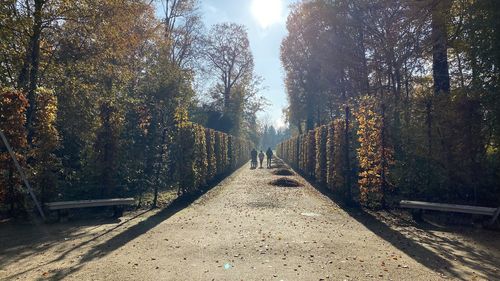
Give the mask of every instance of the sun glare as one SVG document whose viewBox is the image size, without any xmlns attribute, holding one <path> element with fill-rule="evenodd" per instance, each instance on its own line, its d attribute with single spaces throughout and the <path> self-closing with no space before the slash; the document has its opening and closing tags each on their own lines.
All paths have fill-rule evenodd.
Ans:
<svg viewBox="0 0 500 281">
<path fill-rule="evenodd" d="M 266 28 L 272 25 L 281 21 L 282 17 L 282 0 L 252 0 L 251 10 L 253 15 L 259 24 L 262 28 Z"/>
</svg>

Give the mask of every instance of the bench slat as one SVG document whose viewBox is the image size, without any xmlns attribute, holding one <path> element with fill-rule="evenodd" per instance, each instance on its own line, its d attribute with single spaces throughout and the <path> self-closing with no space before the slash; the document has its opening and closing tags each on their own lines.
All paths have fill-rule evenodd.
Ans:
<svg viewBox="0 0 500 281">
<path fill-rule="evenodd" d="M 464 205 L 450 204 L 434 203 L 418 201 L 414 201 L 402 200 L 400 202 L 400 206 L 406 208 L 421 209 L 442 211 L 455 212 L 475 214 L 493 216 L 497 210 L 497 208 L 482 207 L 476 206 Z"/>
<path fill-rule="evenodd" d="M 69 209 L 74 208 L 80 208 L 93 207 L 106 206 L 125 205 L 129 205 L 135 202 L 134 198 L 114 198 L 110 199 L 106 199 L 86 200 L 68 201 L 52 202 L 45 204 L 49 210 Z"/>
</svg>

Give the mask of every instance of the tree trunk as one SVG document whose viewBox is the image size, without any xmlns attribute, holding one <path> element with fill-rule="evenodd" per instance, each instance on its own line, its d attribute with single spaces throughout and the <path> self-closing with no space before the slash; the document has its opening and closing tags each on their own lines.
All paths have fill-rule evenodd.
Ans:
<svg viewBox="0 0 500 281">
<path fill-rule="evenodd" d="M 162 171 L 164 154 L 166 153 L 165 146 L 167 134 L 167 129 L 163 128 L 163 126 L 161 126 L 163 131 L 162 133 L 162 137 L 160 145 L 161 147 L 159 156 L 157 161 L 158 161 L 156 173 L 155 177 L 154 196 L 152 205 L 152 209 L 157 207 L 157 202 L 159 190 L 161 171 Z"/>
<path fill-rule="evenodd" d="M 432 103 L 430 99 L 426 102 L 426 127 L 427 133 L 426 131 L 427 137 L 427 174 L 430 175 L 431 171 L 431 162 L 433 150 L 432 145 L 432 114 Z M 430 179 L 432 178 L 428 175 L 426 178 L 426 184 L 427 188 L 429 188 L 431 183 Z"/>
<path fill-rule="evenodd" d="M 361 84 L 360 94 L 370 94 L 370 87 L 368 71 L 368 64 L 366 56 L 365 38 L 363 16 L 364 18 L 362 7 L 359 6 L 360 3 L 357 1 L 353 1 L 354 8 L 353 11 L 354 23 L 356 27 L 356 32 L 358 47 L 358 55 L 361 60 L 360 67 L 361 67 L 360 71 L 361 77 L 359 84 Z"/>
<path fill-rule="evenodd" d="M 7 200 L 9 204 L 10 202 L 10 206 L 9 210 L 10 216 L 14 216 L 15 198 L 14 194 L 15 190 L 14 184 L 15 186 L 14 179 L 14 169 L 13 165 L 9 165 L 8 178 L 8 193 Z"/>
<path fill-rule="evenodd" d="M 40 42 L 42 30 L 42 10 L 46 0 L 34 0 L 33 25 L 33 32 L 30 38 L 29 45 L 26 51 L 26 57 L 19 78 L 19 86 L 28 92 L 27 96 L 29 104 L 26 114 L 27 119 L 26 126 L 28 133 L 28 142 L 31 142 L 33 134 L 33 124 L 34 113 L 36 109 L 36 90 L 38 86 L 38 82 L 40 59 Z M 29 78 L 27 78 L 29 70 Z"/>
<path fill-rule="evenodd" d="M 446 18 L 451 6 L 452 2 L 451 0 L 439 0 L 431 7 L 432 11 L 432 23 L 431 21 L 432 32 L 431 36 L 432 42 L 433 66 L 434 91 L 435 95 L 444 94 L 449 94 L 450 90 L 450 81 L 448 61 L 447 50 L 447 35 Z"/>
<path fill-rule="evenodd" d="M 306 126 L 305 131 L 306 133 L 314 129 L 314 112 L 312 112 L 313 108 L 314 107 L 308 107 L 307 117 L 306 122 Z"/>
</svg>

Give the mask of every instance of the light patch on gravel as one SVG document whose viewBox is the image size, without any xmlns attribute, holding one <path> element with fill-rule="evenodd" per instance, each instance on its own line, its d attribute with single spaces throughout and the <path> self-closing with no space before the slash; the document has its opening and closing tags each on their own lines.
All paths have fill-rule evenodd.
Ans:
<svg viewBox="0 0 500 281">
<path fill-rule="evenodd" d="M 301 214 L 301 215 L 306 216 L 312 217 L 316 217 L 321 216 L 320 214 L 309 212 L 304 212 L 302 213 Z"/>
</svg>

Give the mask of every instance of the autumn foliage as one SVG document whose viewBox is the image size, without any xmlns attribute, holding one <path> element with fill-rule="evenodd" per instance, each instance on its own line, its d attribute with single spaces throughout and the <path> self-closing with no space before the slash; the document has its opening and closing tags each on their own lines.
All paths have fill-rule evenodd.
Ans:
<svg viewBox="0 0 500 281">
<path fill-rule="evenodd" d="M 153 2 L 103 0 L 82 4 L 72 1 L 10 2 L 0 8 L 2 23 L 0 35 L 0 128 L 7 136 L 38 198 L 42 201 L 80 200 L 117 197 L 137 197 L 139 205 L 159 206 L 170 199 L 170 194 L 162 198 L 163 194 L 179 188 L 181 194 L 195 192 L 240 165 L 249 155 L 249 143 L 238 137 L 257 140 L 256 114 L 263 109 L 264 101 L 259 95 L 260 79 L 254 72 L 253 60 L 245 27 L 237 24 L 218 24 L 206 32 L 198 6 L 192 1 L 166 1 L 164 13 L 157 13 L 158 6 Z M 30 200 L 21 206 L 23 187 L 4 147 L 0 145 L 0 217 L 10 208 L 29 210 Z M 234 60 L 228 61 L 222 71 L 230 77 L 231 85 L 220 91 L 223 81 L 217 67 L 206 68 L 214 58 L 221 60 L 227 58 L 228 50 L 233 50 L 230 55 Z M 213 74 L 203 78 L 208 91 L 215 95 L 203 102 L 198 98 L 195 78 L 208 71 Z M 237 136 L 219 133 L 211 129 L 217 129 Z M 183 111 L 182 118 L 176 114 Z"/>
<path fill-rule="evenodd" d="M 433 202 L 498 207 L 500 203 L 500 50 L 498 42 L 500 10 L 497 1 L 303 1 L 291 7 L 286 26 L 288 33 L 282 42 L 280 55 L 289 105 L 285 112 L 292 132 L 299 135 L 297 147 L 288 143 L 278 146 L 299 158 L 288 158 L 289 163 L 297 163 L 298 170 L 320 182 L 324 182 L 323 134 L 316 129 L 323 125 L 328 126 L 327 154 L 327 186 L 370 207 L 395 206 L 402 199 Z M 311 129 L 316 131 L 316 157 L 311 159 L 309 136 Z M 308 164 L 316 161 L 315 176 L 309 169 Z M 349 121 L 343 130 L 338 121 Z M 344 112 L 346 104 L 351 109 L 352 115 Z"/>
<path fill-rule="evenodd" d="M 384 205 L 384 199 L 385 193 L 391 189 L 391 185 L 388 181 L 389 167 L 393 161 L 392 157 L 393 153 L 392 149 L 388 145 L 388 141 L 384 116 L 384 109 L 375 98 L 366 96 L 360 99 L 358 110 L 355 113 L 357 121 L 357 133 L 359 146 L 357 152 L 359 167 L 359 172 L 358 181 L 360 193 L 360 202 L 371 207 L 380 207 Z"/>
<path fill-rule="evenodd" d="M 25 113 L 27 109 L 28 102 L 23 93 L 15 90 L 6 88 L 0 91 L 0 128 L 9 141 L 14 153 L 22 167 L 26 167 L 26 160 L 24 152 L 27 148 L 27 135 L 25 127 L 26 117 Z M 14 205 L 19 203 L 21 196 L 20 194 L 21 180 L 12 160 L 3 143 L 0 152 L 0 202 L 4 202 L 9 204 L 12 212 Z"/>
<path fill-rule="evenodd" d="M 355 115 L 356 127 L 350 126 L 346 129 L 346 125 L 351 120 L 339 118 L 325 125 L 320 126 L 304 135 L 297 136 L 279 144 L 277 148 L 278 155 L 297 169 L 347 200 L 351 200 L 352 186 L 351 180 L 353 170 L 358 172 L 356 188 L 360 197 L 355 199 L 364 205 L 375 208 L 383 206 L 385 194 L 393 188 L 388 179 L 391 164 L 393 164 L 393 151 L 388 142 L 384 117 L 383 108 L 373 97 L 363 97 L 359 101 Z M 351 166 L 350 156 L 353 152 L 356 156 L 358 167 Z M 350 144 L 351 134 L 356 134 L 356 143 Z"/>
<path fill-rule="evenodd" d="M 99 109 L 99 127 L 96 133 L 92 154 L 93 165 L 89 165 L 90 182 L 98 185 L 83 185 L 74 189 L 59 189 L 59 185 L 64 177 L 62 164 L 57 151 L 61 146 L 59 133 L 56 127 L 58 104 L 53 91 L 39 87 L 37 91 L 37 106 L 34 116 L 34 124 L 32 140 L 29 145 L 25 124 L 26 120 L 27 100 L 22 92 L 9 89 L 2 90 L 0 101 L 0 125 L 14 151 L 19 162 L 28 176 L 37 196 L 43 202 L 59 200 L 61 191 L 66 199 L 72 195 L 81 196 L 83 191 L 91 198 L 118 196 L 126 192 L 132 195 L 139 195 L 145 190 L 142 186 L 133 190 L 134 184 L 123 187 L 118 184 L 124 181 L 120 176 L 122 166 L 120 153 L 126 148 L 121 136 L 124 122 L 123 114 L 112 103 L 102 103 Z M 160 144 L 161 149 L 157 156 L 162 158 L 159 163 L 165 162 L 165 168 L 158 165 L 153 166 L 154 174 L 160 175 L 170 173 L 169 184 L 178 186 L 179 196 L 198 193 L 218 179 L 237 168 L 247 161 L 252 144 L 246 140 L 204 127 L 189 121 L 186 110 L 181 108 L 176 110 L 174 127 L 170 128 Z M 0 206 L 11 205 L 11 210 L 25 202 L 21 192 L 24 188 L 10 156 L 3 145 L 0 154 Z M 143 131 L 144 118 L 138 117 L 136 126 L 142 138 L 153 132 Z M 126 160 L 139 162 L 140 158 Z M 164 184 L 157 179 L 156 184 Z M 156 196 L 159 189 L 155 189 Z"/>
</svg>

